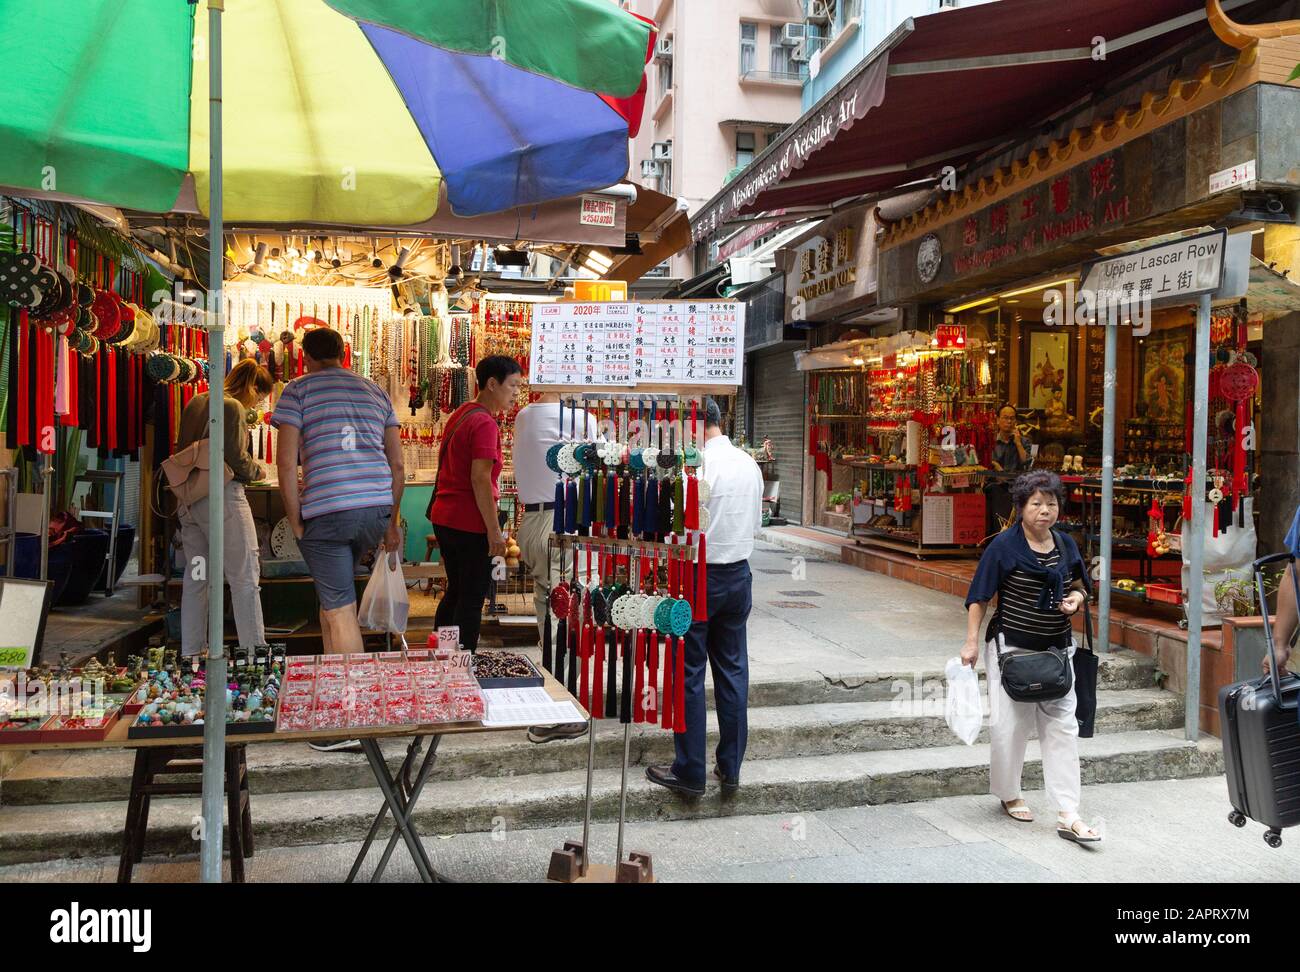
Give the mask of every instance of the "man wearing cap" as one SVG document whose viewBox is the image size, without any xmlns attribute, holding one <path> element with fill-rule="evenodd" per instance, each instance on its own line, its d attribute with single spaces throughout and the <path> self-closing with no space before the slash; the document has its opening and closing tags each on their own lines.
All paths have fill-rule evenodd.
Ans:
<svg viewBox="0 0 1300 972">
<path fill-rule="evenodd" d="M 689 797 L 705 793 L 706 709 L 704 687 L 706 663 L 712 670 L 720 738 L 712 775 L 720 783 L 724 797 L 737 791 L 747 736 L 748 665 L 746 628 L 751 606 L 752 576 L 748 562 L 760 524 L 763 485 L 761 472 L 752 457 L 721 432 L 721 412 L 715 400 L 706 397 L 702 481 L 708 485 L 706 543 L 706 560 L 708 621 L 694 622 L 685 640 L 685 716 L 687 732 L 675 735 L 676 758 L 672 765 L 648 766 L 646 773 L 648 780 Z"/>
</svg>

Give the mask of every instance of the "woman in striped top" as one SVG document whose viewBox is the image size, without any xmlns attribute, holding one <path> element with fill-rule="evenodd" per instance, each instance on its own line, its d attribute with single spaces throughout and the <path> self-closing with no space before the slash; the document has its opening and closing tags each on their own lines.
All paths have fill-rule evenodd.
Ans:
<svg viewBox="0 0 1300 972">
<path fill-rule="evenodd" d="M 1004 811 L 1016 821 L 1031 822 L 1033 817 L 1021 794 L 1021 779 L 1026 745 L 1032 729 L 1037 728 L 1047 794 L 1058 810 L 1057 835 L 1078 843 L 1096 843 L 1101 836 L 1079 817 L 1080 775 L 1074 686 L 1063 698 L 1041 702 L 1017 702 L 1000 689 L 998 649 L 1044 650 L 1055 647 L 1073 651 L 1070 619 L 1086 602 L 1082 559 L 1071 536 L 1053 531 L 1065 496 L 1059 476 L 1041 470 L 1019 477 L 1011 489 L 1018 520 L 991 542 L 980 561 L 967 598 L 968 628 L 961 661 L 974 667 L 979 654 L 979 633 L 990 601 L 997 596 L 997 605 L 985 636 L 991 754 L 990 789 L 1000 799 Z"/>
</svg>

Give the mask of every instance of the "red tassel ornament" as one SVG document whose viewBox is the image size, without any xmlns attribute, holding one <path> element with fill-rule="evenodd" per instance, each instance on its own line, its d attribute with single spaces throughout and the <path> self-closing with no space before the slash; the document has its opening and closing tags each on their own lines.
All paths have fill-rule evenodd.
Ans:
<svg viewBox="0 0 1300 972">
<path fill-rule="evenodd" d="M 707 586 L 707 570 L 706 535 L 700 531 L 695 568 L 695 586 L 693 604 L 693 621 L 708 621 Z"/>
</svg>

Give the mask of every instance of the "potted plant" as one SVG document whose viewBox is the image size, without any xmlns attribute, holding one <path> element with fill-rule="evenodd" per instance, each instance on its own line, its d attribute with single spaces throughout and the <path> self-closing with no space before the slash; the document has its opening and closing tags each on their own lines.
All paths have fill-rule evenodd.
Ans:
<svg viewBox="0 0 1300 972">
<path fill-rule="evenodd" d="M 1261 615 L 1253 577 L 1229 577 L 1214 584 L 1213 594 L 1222 617 L 1225 647 L 1231 641 L 1233 660 L 1234 676 L 1236 680 L 1258 677 L 1267 648 Z M 1282 576 L 1266 573 L 1264 579 L 1264 595 L 1271 600 Z"/>
<path fill-rule="evenodd" d="M 844 513 L 849 499 L 848 495 L 842 492 L 836 492 L 829 495 L 828 500 L 828 504 L 833 508 L 835 513 L 840 514 Z"/>
<path fill-rule="evenodd" d="M 1214 594 L 1220 613 L 1225 617 L 1253 617 L 1259 613 L 1256 606 L 1256 594 L 1253 579 L 1232 577 L 1218 582 L 1214 587 Z M 1270 585 L 1266 577 L 1266 594 L 1277 588 L 1275 583 Z"/>
</svg>

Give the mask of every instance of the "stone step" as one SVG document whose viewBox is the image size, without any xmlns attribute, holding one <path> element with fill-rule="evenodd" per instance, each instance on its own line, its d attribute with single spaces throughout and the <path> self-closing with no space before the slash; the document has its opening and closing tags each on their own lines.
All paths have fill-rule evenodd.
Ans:
<svg viewBox="0 0 1300 972">
<path fill-rule="evenodd" d="M 945 723 L 942 701 L 918 700 L 775 706 L 750 709 L 746 761 L 864 751 L 950 746 L 955 740 Z M 38 753 L 20 765 L 0 785 L 0 802 L 8 806 L 123 800 L 128 796 L 133 757 L 128 750 Z M 523 732 L 503 732 L 449 736 L 442 741 L 433 775 L 441 780 L 523 775 L 585 769 L 588 750 L 587 739 L 554 741 L 541 746 L 530 743 Z M 316 752 L 303 743 L 250 745 L 248 752 L 252 788 L 259 793 L 355 788 L 374 784 L 362 754 Z M 1153 688 L 1099 692 L 1097 731 L 1103 733 L 1175 728 L 1183 723 L 1183 703 L 1179 697 Z M 633 725 L 630 762 L 636 766 L 672 762 L 674 747 L 670 732 Z M 620 766 L 623 746 L 622 726 L 603 722 L 598 726 L 596 766 L 603 769 Z M 407 744 L 395 739 L 382 743 L 391 766 L 400 764 Z M 710 712 L 707 747 L 711 753 L 718 740 L 716 719 Z M 987 742 L 987 727 L 980 738 Z"/>
<path fill-rule="evenodd" d="M 989 749 L 983 744 L 755 760 L 746 763 L 740 791 L 725 802 L 714 784 L 703 798 L 688 802 L 648 782 L 639 770 L 630 775 L 626 811 L 629 820 L 702 818 L 742 814 L 799 812 L 987 793 Z M 520 776 L 431 781 L 416 811 L 417 826 L 428 839 L 440 834 L 563 826 L 580 828 L 586 779 L 581 770 Z M 119 850 L 126 805 L 123 801 L 0 808 L 0 864 L 116 854 Z M 262 794 L 253 789 L 252 812 L 257 847 L 316 844 L 363 839 L 382 801 L 376 788 Z M 1216 738 L 1187 742 L 1179 729 L 1112 733 L 1080 741 L 1082 774 L 1085 784 L 1198 777 L 1222 773 L 1222 749 Z M 192 853 L 200 800 L 193 798 L 154 799 L 146 853 Z M 619 770 L 597 770 L 593 786 L 593 817 L 603 822 L 618 818 Z M 1042 786 L 1037 742 L 1029 743 L 1023 784 L 1029 791 Z"/>
</svg>

